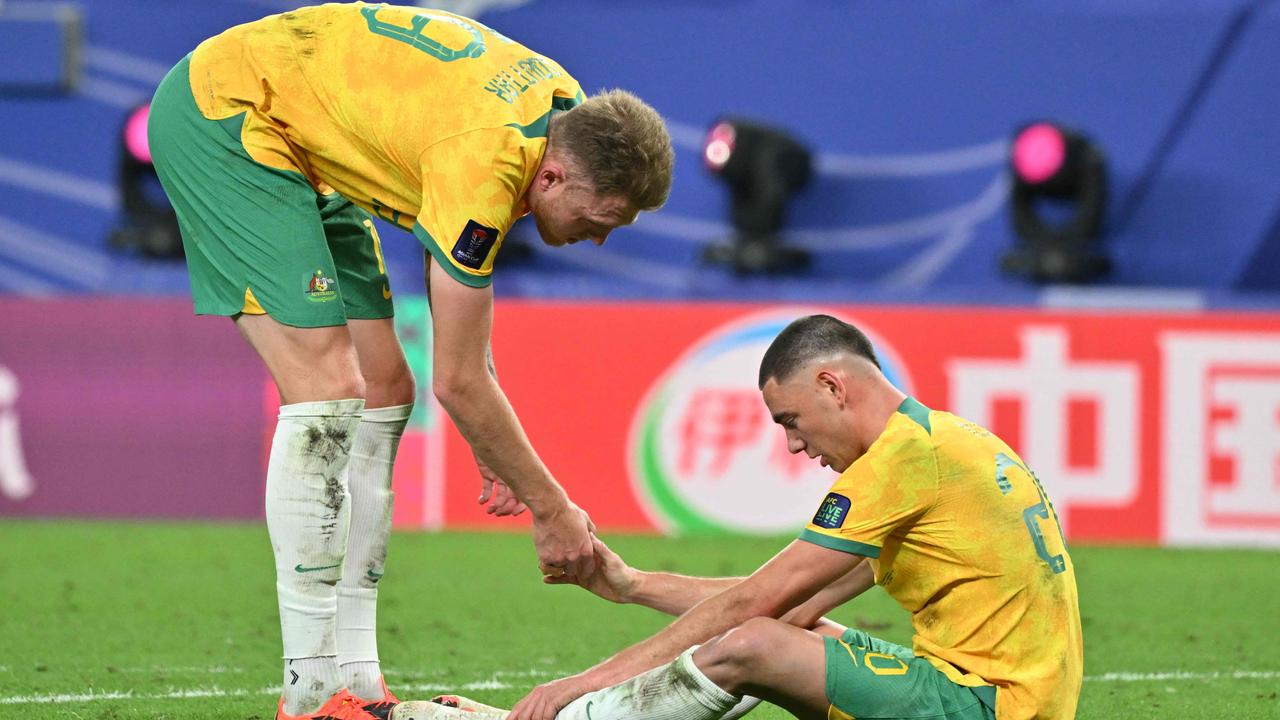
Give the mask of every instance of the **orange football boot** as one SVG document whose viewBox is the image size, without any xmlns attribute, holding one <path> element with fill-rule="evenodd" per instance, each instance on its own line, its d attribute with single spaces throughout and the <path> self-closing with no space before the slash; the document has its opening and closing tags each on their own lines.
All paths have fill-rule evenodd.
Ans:
<svg viewBox="0 0 1280 720">
<path fill-rule="evenodd" d="M 372 704 L 352 694 L 345 688 L 334 695 L 319 708 L 316 712 L 302 715 L 289 715 L 284 710 L 284 697 L 280 699 L 277 709 L 276 720 L 386 720 L 395 704 L 391 703 L 387 708 L 384 714 L 378 715 L 369 711 L 365 708 Z"/>
<path fill-rule="evenodd" d="M 380 683 L 384 693 L 384 699 L 376 701 L 360 699 L 364 704 L 363 709 L 367 712 L 380 720 L 389 720 L 392 709 L 400 702 L 398 699 L 388 688 L 384 678 L 380 677 Z"/>
</svg>

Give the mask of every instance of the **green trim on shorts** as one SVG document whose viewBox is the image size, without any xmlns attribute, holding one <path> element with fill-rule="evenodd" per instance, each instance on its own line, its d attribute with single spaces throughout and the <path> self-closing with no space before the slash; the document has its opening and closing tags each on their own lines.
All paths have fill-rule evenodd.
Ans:
<svg viewBox="0 0 1280 720">
<path fill-rule="evenodd" d="M 415 222 L 411 231 L 431 254 L 437 263 L 441 264 L 446 270 L 450 276 L 461 283 L 470 287 L 481 288 L 489 286 L 492 281 L 492 275 L 477 276 L 466 272 L 458 268 L 453 262 L 449 255 L 432 237 L 420 223 Z"/>
<path fill-rule="evenodd" d="M 349 319 L 381 319 L 393 316 L 389 287 L 369 215 L 338 195 L 319 196 L 303 174 L 260 164 L 249 155 L 241 140 L 246 113 L 219 120 L 205 119 L 191 94 L 189 54 L 164 77 L 152 101 L 148 133 L 156 171 L 177 215 L 182 236 L 196 313 L 231 316 L 254 308 L 245 300 L 248 292 L 275 321 L 297 327 L 342 326 Z"/>
<path fill-rule="evenodd" d="M 825 690 L 828 702 L 839 711 L 854 718 L 875 718 L 882 720 L 994 720 L 995 691 L 994 687 L 971 688 L 954 683 L 924 658 L 916 656 L 907 648 L 872 637 L 860 630 L 849 629 L 840 638 L 824 637 L 826 675 Z"/>
<path fill-rule="evenodd" d="M 871 558 L 879 558 L 881 548 L 871 545 L 851 540 L 831 536 L 806 528 L 799 534 L 798 539 L 830 549 Z"/>
</svg>

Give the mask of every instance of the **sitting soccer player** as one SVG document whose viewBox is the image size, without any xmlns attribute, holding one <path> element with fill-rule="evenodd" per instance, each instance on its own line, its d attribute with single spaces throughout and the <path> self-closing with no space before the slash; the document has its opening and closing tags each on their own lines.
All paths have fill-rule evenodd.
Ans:
<svg viewBox="0 0 1280 720">
<path fill-rule="evenodd" d="M 1083 652 L 1075 576 L 1054 510 L 1036 478 L 1009 447 L 985 429 L 948 413 L 930 410 L 893 387 L 882 374 L 870 343 L 855 326 L 818 314 L 795 321 L 780 333 L 764 356 L 758 378 L 764 401 L 786 434 L 788 446 L 842 473 L 799 538 L 746 579 L 708 579 L 632 571 L 601 544 L 596 545 L 600 567 L 593 576 L 569 579 L 611 600 L 636 602 L 681 616 L 663 631 L 584 672 L 537 687 L 508 714 L 408 703 L 397 709 L 396 720 L 451 718 L 526 720 L 709 720 L 725 716 L 748 695 L 764 698 L 803 718 L 1073 718 L 1082 678 Z M 879 584 L 913 615 L 912 650 L 821 620 L 823 613 L 874 585 Z"/>
</svg>

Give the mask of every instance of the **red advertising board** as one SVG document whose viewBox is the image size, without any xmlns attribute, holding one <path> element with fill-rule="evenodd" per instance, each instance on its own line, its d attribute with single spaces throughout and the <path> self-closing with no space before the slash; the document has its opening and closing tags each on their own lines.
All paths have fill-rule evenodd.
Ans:
<svg viewBox="0 0 1280 720">
<path fill-rule="evenodd" d="M 835 476 L 806 459 L 789 457 L 755 390 L 759 355 L 786 321 L 809 312 L 829 312 L 856 324 L 871 336 L 893 381 L 920 401 L 984 424 L 1009 442 L 1037 470 L 1074 540 L 1186 544 L 1280 545 L 1280 317 L 1264 314 L 1051 312 L 1017 309 L 635 303 L 610 305 L 505 301 L 498 307 L 493 346 L 501 380 L 537 450 L 561 482 L 602 528 L 625 530 L 787 532 L 805 521 Z M 450 429 L 447 434 L 444 524 L 451 526 L 493 527 L 475 503 L 477 484 L 465 443 Z"/>
<path fill-rule="evenodd" d="M 949 410 L 992 429 L 1014 447 L 1042 479 L 1072 540 L 1174 544 L 1280 546 L 1280 314 L 1066 312 L 972 307 L 799 306 L 677 303 L 571 303 L 500 301 L 492 340 L 501 382 L 532 441 L 554 474 L 604 531 L 790 533 L 807 521 L 834 478 L 832 472 L 786 452 L 782 432 L 770 421 L 755 386 L 760 355 L 788 321 L 805 313 L 828 312 L 858 325 L 873 339 L 890 380 L 929 407 Z M 276 395 L 259 362 L 226 321 L 192 318 L 184 301 L 10 300 L 0 318 L 0 516 L 261 517 L 264 458 L 274 426 Z M 521 528 L 529 519 L 495 520 L 476 503 L 480 484 L 467 446 L 429 398 L 429 320 L 419 297 L 397 303 L 397 324 L 423 394 L 401 447 L 396 474 L 396 523 L 403 527 Z"/>
</svg>

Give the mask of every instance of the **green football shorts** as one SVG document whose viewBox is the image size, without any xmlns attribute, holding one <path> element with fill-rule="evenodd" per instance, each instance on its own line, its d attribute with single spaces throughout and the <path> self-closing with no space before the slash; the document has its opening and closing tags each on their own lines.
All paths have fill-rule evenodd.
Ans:
<svg viewBox="0 0 1280 720">
<path fill-rule="evenodd" d="M 337 194 L 319 195 L 303 175 L 264 166 L 251 158 L 240 142 L 244 114 L 216 121 L 202 117 L 190 90 L 188 55 L 170 71 L 159 86 L 149 111 L 149 142 L 156 170 L 179 220 L 196 314 L 228 315 L 266 313 L 279 322 L 300 328 L 342 325 L 349 319 L 379 319 L 393 316 L 390 290 L 378 237 L 370 215 Z"/>
<path fill-rule="evenodd" d="M 990 686 L 972 688 L 958 685 L 923 658 L 917 657 L 907 648 L 871 637 L 861 630 L 849 629 L 838 639 L 825 636 L 826 676 L 826 692 L 829 704 L 828 716 L 830 720 L 848 720 L 852 718 L 931 720 L 995 720 L 995 689 Z"/>
</svg>

